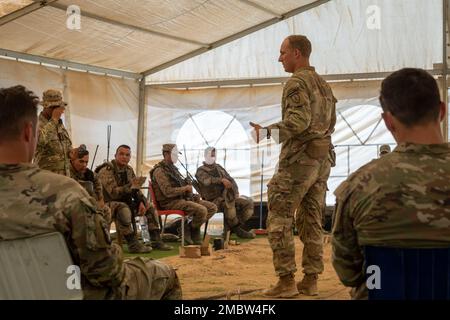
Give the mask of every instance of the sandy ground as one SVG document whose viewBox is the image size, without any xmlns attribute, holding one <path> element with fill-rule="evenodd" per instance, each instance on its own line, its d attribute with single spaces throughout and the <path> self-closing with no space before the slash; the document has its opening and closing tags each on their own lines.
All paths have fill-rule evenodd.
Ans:
<svg viewBox="0 0 450 320">
<path fill-rule="evenodd" d="M 277 280 L 274 271 L 272 261 L 272 253 L 266 238 L 258 238 L 251 241 L 230 247 L 225 250 L 213 251 L 211 256 L 204 256 L 198 259 L 181 258 L 177 256 L 168 257 L 161 260 L 175 267 L 181 282 L 183 290 L 183 298 L 188 300 L 197 299 L 238 299 L 261 300 L 266 298 L 261 295 L 261 290 L 267 288 L 271 284 L 275 284 Z M 325 269 L 318 282 L 319 295 L 314 297 L 300 295 L 295 298 L 301 300 L 311 299 L 342 300 L 349 299 L 348 289 L 341 285 L 330 261 L 331 253 L 331 245 L 327 242 L 324 247 L 324 259 Z M 302 244 L 296 237 L 296 259 L 298 267 L 301 260 Z M 297 281 L 301 280 L 302 274 L 298 271 L 296 277 Z M 240 297 L 236 292 L 241 291 Z"/>
</svg>

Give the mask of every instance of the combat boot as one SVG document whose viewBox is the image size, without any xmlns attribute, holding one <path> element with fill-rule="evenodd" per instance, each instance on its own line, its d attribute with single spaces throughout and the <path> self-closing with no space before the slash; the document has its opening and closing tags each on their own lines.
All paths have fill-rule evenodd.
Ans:
<svg viewBox="0 0 450 320">
<path fill-rule="evenodd" d="M 151 246 L 153 249 L 165 251 L 169 251 L 173 249 L 174 248 L 164 243 L 161 238 L 159 230 L 151 230 L 150 232 L 149 230 L 151 242 Z"/>
<path fill-rule="evenodd" d="M 240 238 L 247 239 L 251 239 L 255 238 L 255 234 L 251 232 L 244 230 L 241 225 L 238 225 L 234 227 L 233 226 L 232 231 Z"/>
<path fill-rule="evenodd" d="M 281 276 L 279 280 L 275 286 L 270 288 L 263 291 L 263 295 L 267 297 L 276 298 L 290 298 L 298 295 L 299 293 L 296 286 L 294 276 L 293 274 L 287 274 L 289 275 Z"/>
<path fill-rule="evenodd" d="M 126 236 L 125 237 L 128 247 L 128 252 L 131 253 L 148 253 L 152 251 L 152 248 L 144 245 L 138 240 L 135 234 L 130 234 Z"/>
<path fill-rule="evenodd" d="M 191 227 L 191 238 L 193 242 L 194 245 L 200 245 L 202 244 L 201 233 L 200 227 L 194 228 L 195 227 Z"/>
<path fill-rule="evenodd" d="M 184 244 L 185 246 L 194 244 L 191 238 L 191 227 L 190 223 L 185 223 L 184 226 Z"/>
<path fill-rule="evenodd" d="M 315 296 L 318 295 L 318 291 L 317 284 L 318 275 L 316 274 L 305 274 L 303 278 L 300 282 L 297 283 L 297 288 L 299 292 L 305 295 L 311 296 Z"/>
</svg>

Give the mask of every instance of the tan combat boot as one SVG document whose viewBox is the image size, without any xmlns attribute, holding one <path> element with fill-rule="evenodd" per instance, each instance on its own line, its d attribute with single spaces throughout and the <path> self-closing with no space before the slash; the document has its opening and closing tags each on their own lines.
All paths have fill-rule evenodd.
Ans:
<svg viewBox="0 0 450 320">
<path fill-rule="evenodd" d="M 131 234 L 126 236 L 125 237 L 128 247 L 128 252 L 131 253 L 148 253 L 152 251 L 152 248 L 146 246 L 141 243 L 140 243 L 135 234 Z"/>
<path fill-rule="evenodd" d="M 315 296 L 318 295 L 317 283 L 318 275 L 316 274 L 305 274 L 303 278 L 300 282 L 297 283 L 297 288 L 299 292 L 305 295 L 311 296 Z"/>
<path fill-rule="evenodd" d="M 294 274 L 288 274 L 290 275 L 282 276 L 279 279 L 279 280 L 275 286 L 271 288 L 267 289 L 263 291 L 263 295 L 267 297 L 276 298 L 290 298 L 298 295 L 299 293 L 295 284 Z"/>
</svg>

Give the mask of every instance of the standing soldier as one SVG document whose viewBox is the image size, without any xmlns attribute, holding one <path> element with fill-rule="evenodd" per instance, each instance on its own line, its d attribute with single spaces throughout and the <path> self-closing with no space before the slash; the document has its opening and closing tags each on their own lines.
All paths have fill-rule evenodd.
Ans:
<svg viewBox="0 0 450 320">
<path fill-rule="evenodd" d="M 242 228 L 245 223 L 253 214 L 253 201 L 247 198 L 239 197 L 239 192 L 238 187 L 235 181 L 222 166 L 216 163 L 216 149 L 212 147 L 208 147 L 205 151 L 205 161 L 202 166 L 197 169 L 196 177 L 200 185 L 202 197 L 206 200 L 212 202 L 217 206 L 219 211 L 224 212 L 225 223 L 238 237 L 251 239 L 256 236 L 252 233 L 247 231 Z"/>
<path fill-rule="evenodd" d="M 148 227 L 151 240 L 151 245 L 154 249 L 163 250 L 171 250 L 172 248 L 163 242 L 160 235 L 160 230 L 154 208 L 149 204 L 147 200 L 139 189 L 145 181 L 145 177 L 136 177 L 133 168 L 128 165 L 131 158 L 131 150 L 129 146 L 125 145 L 121 145 L 116 149 L 115 159 L 100 166 L 96 170 L 103 189 L 105 201 L 109 204 L 113 217 L 117 217 L 118 227 L 127 241 L 130 252 L 150 252 L 152 249 L 143 245 L 138 241 L 136 233 L 133 229 L 132 219 L 134 219 L 133 211 L 141 216 L 145 215 L 148 221 Z"/>
<path fill-rule="evenodd" d="M 108 206 L 105 205 L 101 183 L 100 183 L 96 174 L 87 167 L 89 160 L 89 152 L 84 144 L 81 144 L 78 148 L 74 148 L 70 153 L 70 159 L 71 164 L 70 171 L 70 177 L 77 181 L 80 185 L 84 187 L 91 197 L 95 199 L 99 210 L 103 215 L 106 221 L 110 224 L 111 222 L 111 212 Z"/>
<path fill-rule="evenodd" d="M 197 195 L 193 195 L 192 185 L 188 184 L 174 164 L 178 161 L 178 151 L 175 144 L 164 144 L 162 150 L 164 159 L 155 165 L 150 172 L 151 177 L 156 199 L 163 210 L 182 210 L 186 212 L 187 216 L 192 217 L 192 221 L 185 224 L 185 240 L 186 244 L 201 244 L 200 226 L 217 212 L 217 206 L 213 203 L 203 200 Z"/>
<path fill-rule="evenodd" d="M 329 86 L 315 71 L 309 64 L 309 58 L 311 51 L 311 44 L 307 37 L 300 35 L 291 35 L 284 40 L 281 46 L 279 61 L 283 64 L 285 71 L 293 74 L 284 87 L 282 99 L 282 120 L 265 128 L 271 136 L 276 135 L 274 130 L 278 131 L 279 141 L 282 145 L 277 171 L 268 185 L 268 202 L 269 212 L 267 221 L 268 237 L 273 253 L 274 268 L 280 279 L 277 284 L 263 293 L 270 297 L 292 297 L 300 292 L 309 295 L 317 295 L 317 279 L 323 268 L 322 214 L 325 204 L 325 196 L 331 164 L 332 152 L 331 136 L 336 121 L 335 108 L 336 100 Z M 304 245 L 302 260 L 304 279 L 296 285 L 295 280 L 296 267 L 294 241 L 292 233 L 295 210 L 300 238 Z M 252 123 L 259 142 L 259 131 L 263 127 Z"/>
<path fill-rule="evenodd" d="M 62 122 L 61 117 L 65 110 L 67 103 L 63 101 L 61 93 L 56 90 L 50 89 L 43 92 L 43 97 L 42 104 L 44 108 L 39 117 L 39 131 L 38 142 L 34 162 L 41 168 L 63 175 L 70 176 L 70 164 L 69 153 L 72 148 L 72 143 L 69 135 Z"/>
</svg>

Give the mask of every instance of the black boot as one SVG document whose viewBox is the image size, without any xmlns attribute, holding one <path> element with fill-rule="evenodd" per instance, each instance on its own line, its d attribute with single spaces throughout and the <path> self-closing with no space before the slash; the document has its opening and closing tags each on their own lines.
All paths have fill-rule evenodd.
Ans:
<svg viewBox="0 0 450 320">
<path fill-rule="evenodd" d="M 191 227 L 191 238 L 193 242 L 194 245 L 201 245 L 202 243 L 200 227 L 195 227 L 197 228 Z"/>
<path fill-rule="evenodd" d="M 191 227 L 190 223 L 185 223 L 184 226 L 184 244 L 185 246 L 194 244 L 191 238 Z"/>
<path fill-rule="evenodd" d="M 124 236 L 127 242 L 128 248 L 129 253 L 148 253 L 152 251 L 152 248 L 144 245 L 137 239 L 136 234 L 133 233 L 128 235 Z"/>
<path fill-rule="evenodd" d="M 232 228 L 232 231 L 240 238 L 247 239 L 251 239 L 255 238 L 255 234 L 254 234 L 243 229 L 241 224 L 238 225 Z"/>
<path fill-rule="evenodd" d="M 151 241 L 151 247 L 154 249 L 165 251 L 169 251 L 173 249 L 174 248 L 164 243 L 161 238 L 159 230 L 149 230 L 150 237 Z"/>
</svg>

